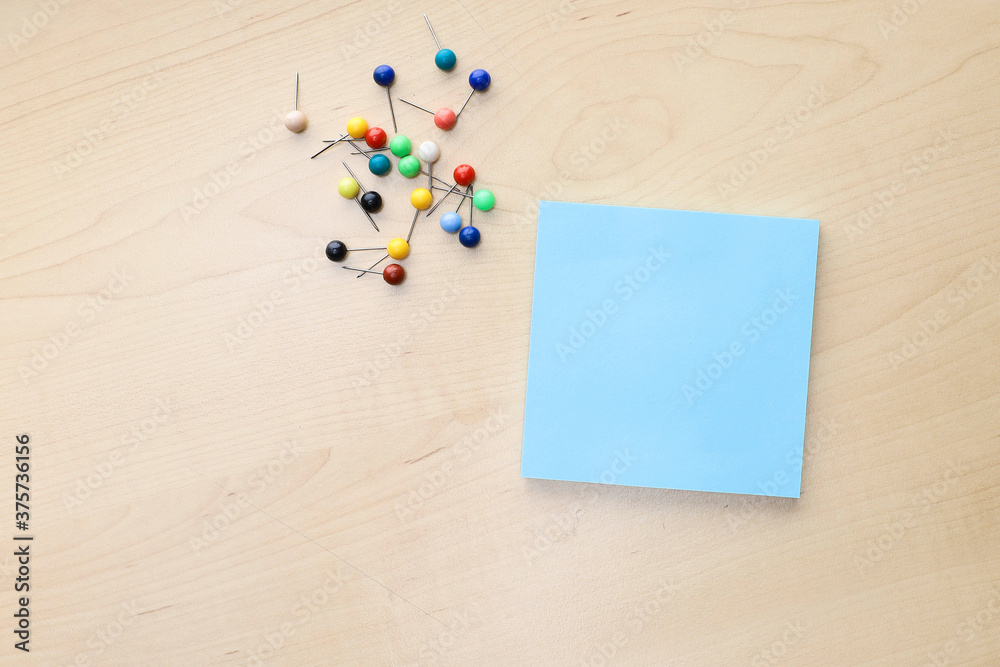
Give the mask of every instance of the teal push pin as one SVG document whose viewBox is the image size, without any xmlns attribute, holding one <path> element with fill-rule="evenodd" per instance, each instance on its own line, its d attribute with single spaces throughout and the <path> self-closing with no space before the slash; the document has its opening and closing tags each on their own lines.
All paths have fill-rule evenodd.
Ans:
<svg viewBox="0 0 1000 667">
<path fill-rule="evenodd" d="M 430 21 L 426 14 L 422 14 L 425 20 L 431 33 L 437 47 L 439 49 L 435 57 L 435 63 L 437 67 L 443 71 L 450 71 L 455 67 L 457 60 L 456 54 L 452 50 L 442 48 Z"/>
</svg>

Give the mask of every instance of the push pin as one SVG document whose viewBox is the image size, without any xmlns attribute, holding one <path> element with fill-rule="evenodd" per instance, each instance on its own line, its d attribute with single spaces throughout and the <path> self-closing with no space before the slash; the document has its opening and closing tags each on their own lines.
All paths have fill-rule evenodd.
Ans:
<svg viewBox="0 0 1000 667">
<path fill-rule="evenodd" d="M 470 216 L 469 225 L 463 228 L 459 232 L 459 241 L 464 247 L 471 248 L 476 247 L 479 243 L 481 239 L 481 235 L 478 229 L 472 225 L 473 213 L 473 206 L 470 205 Z M 473 190 L 473 202 L 476 193 Z M 473 188 L 470 184 L 469 189 Z"/>
<path fill-rule="evenodd" d="M 453 174 L 455 185 L 448 189 L 445 195 L 444 194 L 436 205 L 426 214 L 429 215 L 451 194 L 457 194 L 463 197 L 468 197 L 468 195 L 457 191 L 457 186 L 469 186 L 475 179 L 475 170 L 471 165 L 465 164 L 461 164 L 454 169 Z M 434 189 L 443 190 L 445 189 L 436 187 Z"/>
<path fill-rule="evenodd" d="M 348 171 L 352 178 L 357 182 L 359 187 L 363 194 L 360 200 L 361 207 L 367 213 L 376 213 L 381 210 L 383 203 L 381 195 L 374 191 L 368 191 L 363 188 L 355 175 L 343 160 L 342 163 Z"/>
<path fill-rule="evenodd" d="M 436 126 L 443 130 L 450 130 L 455 126 L 457 119 L 455 112 L 448 108 L 440 108 L 437 112 L 433 112 L 426 108 L 401 98 L 397 98 L 402 102 L 430 114 L 434 117 L 434 122 Z"/>
<path fill-rule="evenodd" d="M 481 235 L 478 229 L 471 225 L 471 219 L 470 221 L 470 225 L 461 229 L 459 233 L 459 241 L 464 247 L 471 248 L 475 247 L 480 243 Z"/>
<path fill-rule="evenodd" d="M 417 188 L 410 194 L 410 200 L 415 209 L 420 210 L 426 210 L 432 202 L 432 194 L 427 188 Z"/>
<path fill-rule="evenodd" d="M 462 218 L 458 213 L 449 211 L 442 215 L 440 221 L 440 225 L 443 230 L 448 233 L 456 233 L 462 228 Z"/>
<path fill-rule="evenodd" d="M 371 127 L 365 133 L 364 138 L 367 145 L 372 149 L 380 149 L 385 146 L 387 139 L 387 134 L 382 128 L 376 127 Z"/>
<path fill-rule="evenodd" d="M 495 196 L 490 190 L 482 189 L 478 191 L 475 191 L 473 197 L 473 204 L 475 208 L 483 212 L 491 210 L 495 203 Z"/>
<path fill-rule="evenodd" d="M 356 179 L 352 177 L 344 177 L 338 184 L 338 191 L 340 195 L 346 199 L 354 199 L 358 204 L 375 229 L 380 231 L 369 213 L 362 204 L 358 197 L 360 186 Z"/>
<path fill-rule="evenodd" d="M 391 162 L 386 156 L 379 154 L 370 156 L 368 165 L 371 173 L 378 176 L 382 176 L 388 173 L 391 169 Z"/>
<path fill-rule="evenodd" d="M 293 110 L 288 113 L 284 119 L 284 124 L 288 130 L 296 133 L 300 133 L 306 129 L 307 125 L 307 119 L 304 113 L 298 110 L 299 71 L 296 71 L 295 84 L 294 105 Z"/>
<path fill-rule="evenodd" d="M 408 178 L 414 178 L 417 174 L 421 172 L 419 159 L 411 155 L 407 155 L 399 160 L 397 167 L 400 174 Z"/>
<path fill-rule="evenodd" d="M 406 135 L 396 135 L 390 142 L 389 147 L 392 154 L 398 158 L 402 158 L 410 155 L 412 148 L 411 140 Z"/>
<path fill-rule="evenodd" d="M 418 148 L 418 157 L 428 164 L 428 189 L 432 186 L 433 175 L 432 174 L 433 164 L 439 159 L 441 154 L 440 149 L 436 143 L 432 141 L 424 141 Z"/>
<path fill-rule="evenodd" d="M 433 197 L 430 191 L 425 188 L 417 188 L 410 194 L 410 199 L 411 203 L 415 209 L 414 216 L 407 236 L 405 241 L 409 242 L 418 216 L 421 210 L 426 210 L 431 204 Z"/>
<path fill-rule="evenodd" d="M 399 260 L 406 258 L 409 253 L 409 245 L 403 238 L 394 238 L 384 247 L 349 248 L 342 242 L 338 240 L 331 241 L 327 246 L 326 250 L 326 254 L 329 259 L 334 262 L 341 262 L 346 258 L 349 252 L 376 251 L 388 251 L 386 256 Z"/>
<path fill-rule="evenodd" d="M 365 248 L 348 248 L 342 241 L 336 240 L 329 242 L 326 248 L 326 255 L 328 259 L 334 262 L 341 262 L 346 258 L 349 252 L 354 252 L 374 250 L 385 250 L 381 247 Z"/>
<path fill-rule="evenodd" d="M 448 233 L 454 233 L 459 231 L 462 227 L 463 222 L 461 217 L 458 213 L 464 203 L 465 199 L 460 199 L 460 201 L 454 212 L 447 213 L 442 216 L 440 223 L 442 229 Z M 466 187 L 466 192 L 469 190 Z"/>
<path fill-rule="evenodd" d="M 465 164 L 461 164 L 454 169 L 453 176 L 456 184 L 463 186 L 469 186 L 475 179 L 476 174 L 474 169 L 471 165 Z"/>
<path fill-rule="evenodd" d="M 469 75 L 469 83 L 472 89 L 469 95 L 456 117 L 460 117 L 462 112 L 475 92 L 482 92 L 487 90 L 491 83 L 491 78 L 488 72 L 482 69 L 476 69 Z"/>
<path fill-rule="evenodd" d="M 381 65 L 376 67 L 373 73 L 373 79 L 379 86 L 384 87 L 386 91 L 393 123 L 395 133 L 397 130 L 396 121 L 395 119 L 393 105 L 392 105 L 390 88 L 394 81 L 395 75 L 393 68 L 387 65 Z"/>
<path fill-rule="evenodd" d="M 366 273 L 381 274 L 386 283 L 393 285 L 399 285 L 405 278 L 405 271 L 399 264 L 388 264 L 382 272 L 366 269 L 362 269 L 345 266 L 341 268 L 359 272 L 361 276 Z"/>
<path fill-rule="evenodd" d="M 355 139 L 360 139 L 364 137 L 368 129 L 368 125 L 365 119 L 361 117 L 352 117 L 347 124 L 347 131 L 350 136 Z"/>
<path fill-rule="evenodd" d="M 371 151 L 364 151 L 359 149 L 356 154 L 364 155 L 368 160 L 369 169 L 371 173 L 378 176 L 382 176 L 388 173 L 391 169 L 391 163 L 386 156 L 374 153 L 375 150 L 385 150 L 383 149 L 374 149 Z M 353 142 L 349 141 L 354 148 L 358 148 Z"/>
<path fill-rule="evenodd" d="M 423 16 L 431 33 L 438 50 L 435 56 L 435 63 L 437 67 L 443 71 L 449 71 L 453 69 L 457 61 L 456 55 L 452 50 L 442 48 L 430 21 L 425 13 Z"/>
</svg>

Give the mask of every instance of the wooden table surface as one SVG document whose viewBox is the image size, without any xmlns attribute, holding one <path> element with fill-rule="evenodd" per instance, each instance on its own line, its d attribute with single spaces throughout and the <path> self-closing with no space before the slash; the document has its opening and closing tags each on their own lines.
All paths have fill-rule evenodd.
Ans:
<svg viewBox="0 0 1000 667">
<path fill-rule="evenodd" d="M 847 665 L 1000 665 L 1000 368 L 996 356 L 999 331 L 1000 11 L 995 1 L 683 2 L 341 2 L 240 0 L 115 1 L 7 0 L 2 11 L 0 302 L 6 540 L 30 533 L 30 655 L 15 649 L 17 543 L 4 548 L 0 663 L 51 665 Z M 519 476 L 537 202 L 541 199 L 816 218 L 821 225 L 802 498 L 795 500 L 525 480 Z M 430 107 L 461 106 L 473 67 L 491 71 L 493 87 L 472 99 L 453 132 L 438 131 L 423 112 L 396 103 L 400 132 L 440 142 L 442 175 L 466 161 L 497 197 L 497 208 L 476 218 L 484 242 L 471 252 L 437 228 L 436 215 L 417 224 L 405 285 L 393 289 L 375 275 L 357 279 L 322 257 L 329 239 L 376 246 L 409 227 L 412 183 L 395 174 L 378 181 L 342 146 L 308 159 L 355 114 L 391 129 L 385 94 L 370 78 L 383 61 L 398 70 L 392 93 Z M 387 199 L 379 235 L 336 189 L 344 159 Z M 15 436 L 30 436 L 30 529 L 14 528 Z M 285 131 L 280 120 L 291 107 L 295 69 L 301 72 L 299 104 L 311 123 L 300 136 Z M 450 76 L 437 70 L 423 11 L 460 63 Z M 579 271 L 602 249 L 580 247 Z"/>
</svg>

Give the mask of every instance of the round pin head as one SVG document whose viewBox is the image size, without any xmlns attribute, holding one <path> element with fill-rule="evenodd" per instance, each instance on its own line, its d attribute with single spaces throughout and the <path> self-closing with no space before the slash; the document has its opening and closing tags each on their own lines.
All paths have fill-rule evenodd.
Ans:
<svg viewBox="0 0 1000 667">
<path fill-rule="evenodd" d="M 357 181 L 353 178 L 349 177 L 345 177 L 338 182 L 338 191 L 341 196 L 347 199 L 351 199 L 355 198 L 360 190 L 360 187 Z"/>
<path fill-rule="evenodd" d="M 489 88 L 491 82 L 491 78 L 488 72 L 482 69 L 476 69 L 469 75 L 469 83 L 471 87 L 477 91 L 484 91 Z"/>
<path fill-rule="evenodd" d="M 473 204 L 478 210 L 485 211 L 492 209 L 495 203 L 495 196 L 491 191 L 484 189 L 474 191 L 473 200 Z"/>
<path fill-rule="evenodd" d="M 432 194 L 427 188 L 417 188 L 411 192 L 410 199 L 411 203 L 417 210 L 426 210 L 432 204 Z"/>
<path fill-rule="evenodd" d="M 394 238 L 387 244 L 387 252 L 393 259 L 400 260 L 405 258 L 408 256 L 410 249 L 408 242 L 401 238 Z"/>
<path fill-rule="evenodd" d="M 373 73 L 373 79 L 379 86 L 386 87 L 393 84 L 395 77 L 395 73 L 392 67 L 387 65 L 381 65 L 376 67 Z"/>
<path fill-rule="evenodd" d="M 369 191 L 361 196 L 360 202 L 363 209 L 364 210 L 369 213 L 375 213 L 382 209 L 383 203 L 381 195 L 374 191 Z"/>
<path fill-rule="evenodd" d="M 304 113 L 298 110 L 293 110 L 286 115 L 284 119 L 284 124 L 287 129 L 295 133 L 300 133 L 306 129 L 307 123 L 307 119 Z"/>
<path fill-rule="evenodd" d="M 420 159 L 428 163 L 436 162 L 440 157 L 440 149 L 436 143 L 432 141 L 426 141 L 421 143 L 418 149 L 418 155 Z"/>
<path fill-rule="evenodd" d="M 408 178 L 414 178 L 420 171 L 420 162 L 416 157 L 408 155 L 399 159 L 398 168 L 399 173 Z"/>
<path fill-rule="evenodd" d="M 352 138 L 357 139 L 364 137 L 368 127 L 368 125 L 364 118 L 358 117 L 353 117 L 348 121 L 346 129 L 348 133 Z"/>
<path fill-rule="evenodd" d="M 457 119 L 455 112 L 448 108 L 443 108 L 434 113 L 434 122 L 436 126 L 443 130 L 450 130 L 455 126 Z"/>
<path fill-rule="evenodd" d="M 435 56 L 435 63 L 437 67 L 443 71 L 450 71 L 455 67 L 457 60 L 456 54 L 451 49 L 440 49 Z"/>
<path fill-rule="evenodd" d="M 399 264 L 388 264 L 383 271 L 383 277 L 386 283 L 393 285 L 397 285 L 403 282 L 405 278 L 405 271 Z"/>
<path fill-rule="evenodd" d="M 385 156 L 380 154 L 372 156 L 368 163 L 369 169 L 371 173 L 380 176 L 387 174 L 391 169 L 391 161 Z"/>
<path fill-rule="evenodd" d="M 459 242 L 465 247 L 472 248 L 478 245 L 481 239 L 480 233 L 478 229 L 472 226 L 465 226 L 459 233 Z"/>
<path fill-rule="evenodd" d="M 456 167 L 453 173 L 454 179 L 458 185 L 464 186 L 468 186 L 474 181 L 476 176 L 474 168 L 467 164 L 463 164 Z"/>
<path fill-rule="evenodd" d="M 412 148 L 412 144 L 410 139 L 404 135 L 396 135 L 390 142 L 390 152 L 395 156 L 401 158 L 410 155 Z"/>
<path fill-rule="evenodd" d="M 460 215 L 455 212 L 447 212 L 441 216 L 440 225 L 443 230 L 448 233 L 453 233 L 458 232 L 462 225 L 462 220 Z"/>
<path fill-rule="evenodd" d="M 366 144 L 371 148 L 375 149 L 382 148 L 385 144 L 387 140 L 387 134 L 382 128 L 376 127 L 371 127 L 366 132 L 364 136 Z"/>
<path fill-rule="evenodd" d="M 326 248 L 326 255 L 331 261 L 338 262 L 343 261 L 346 257 L 348 253 L 348 248 L 344 243 L 338 240 L 334 240 L 329 242 Z"/>
</svg>

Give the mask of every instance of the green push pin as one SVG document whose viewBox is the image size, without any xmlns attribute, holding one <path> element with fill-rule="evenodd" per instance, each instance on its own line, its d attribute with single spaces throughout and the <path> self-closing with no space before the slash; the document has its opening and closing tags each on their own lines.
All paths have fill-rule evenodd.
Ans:
<svg viewBox="0 0 1000 667">
<path fill-rule="evenodd" d="M 399 159 L 398 168 L 399 173 L 408 178 L 414 178 L 421 170 L 419 161 L 416 157 L 408 155 Z"/>
<path fill-rule="evenodd" d="M 473 198 L 473 204 L 479 211 L 487 211 L 493 208 L 495 201 L 495 196 L 491 191 L 484 189 L 475 191 Z"/>
<path fill-rule="evenodd" d="M 406 135 L 396 135 L 390 142 L 390 152 L 395 156 L 401 158 L 410 155 L 412 148 L 411 140 Z"/>
</svg>

